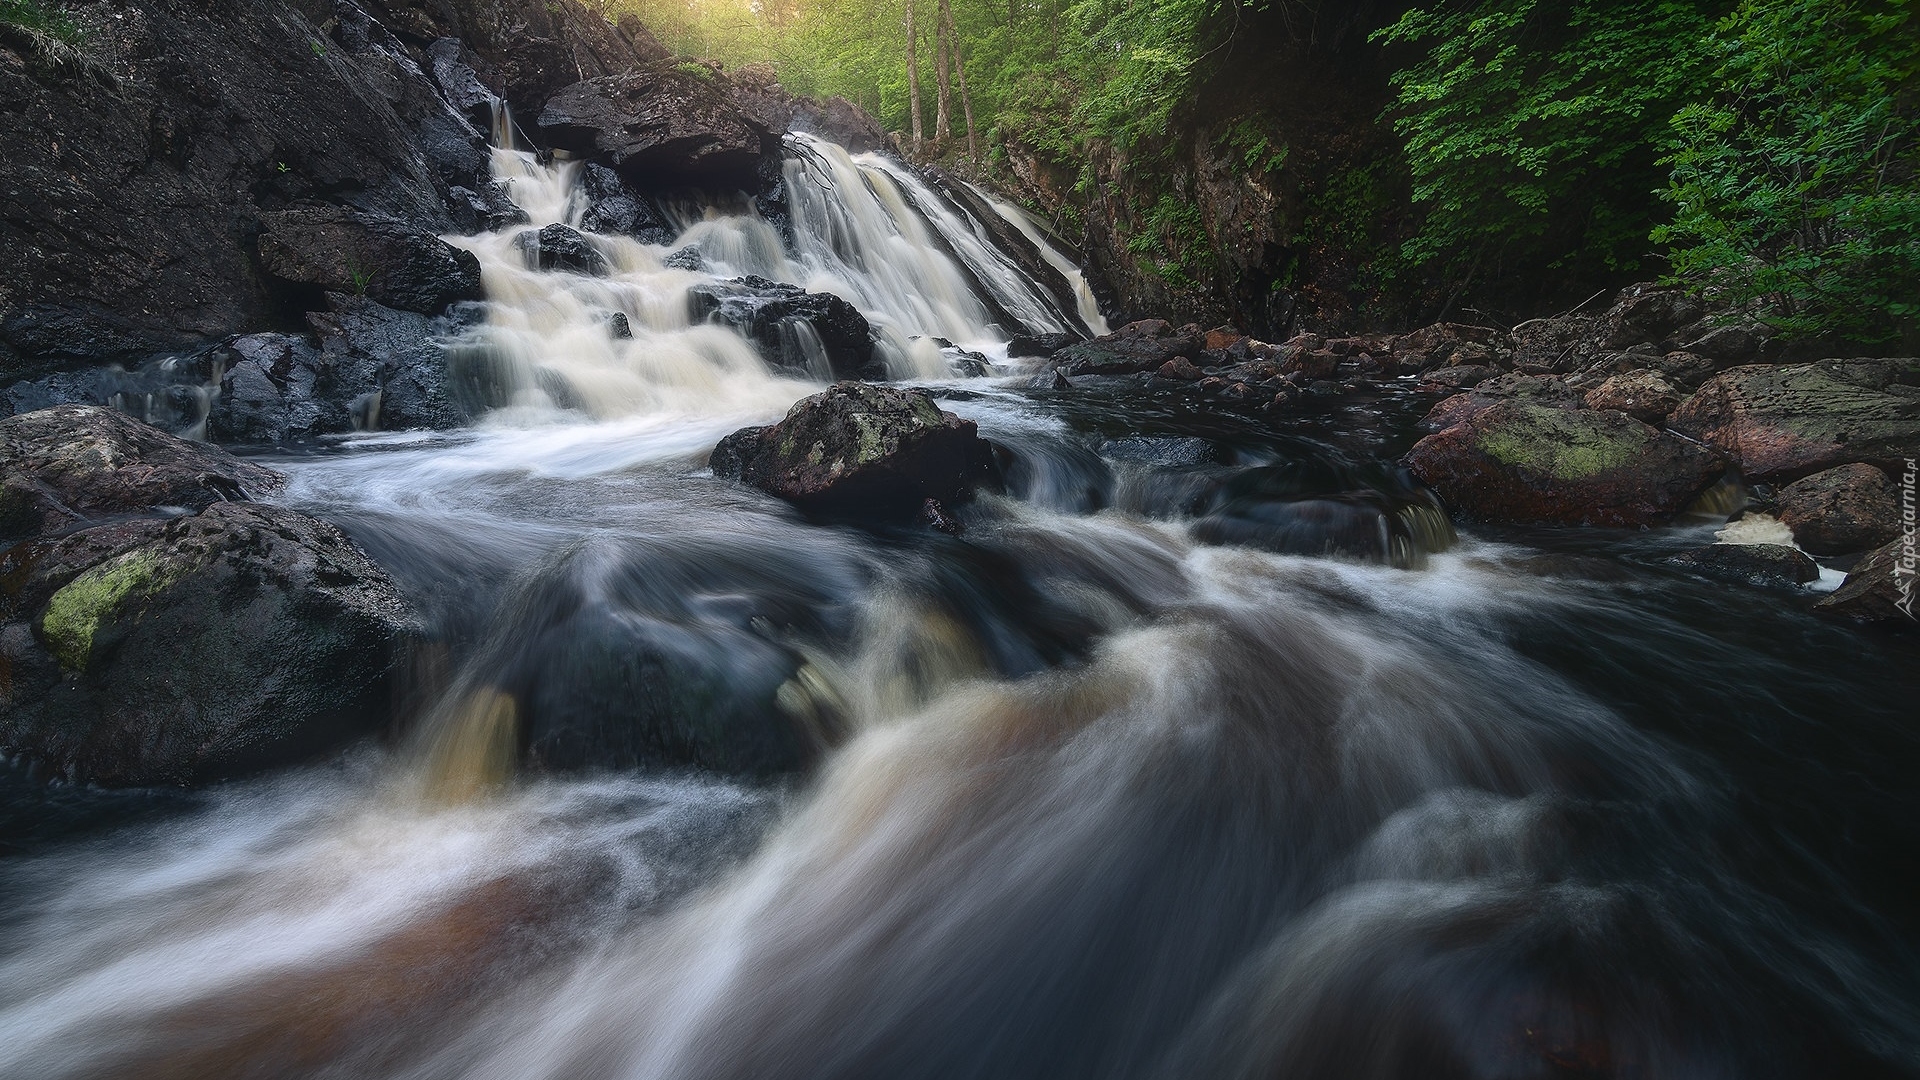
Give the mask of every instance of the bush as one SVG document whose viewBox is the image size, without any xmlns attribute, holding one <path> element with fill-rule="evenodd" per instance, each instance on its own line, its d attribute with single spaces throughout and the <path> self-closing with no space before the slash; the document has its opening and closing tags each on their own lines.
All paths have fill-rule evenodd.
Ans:
<svg viewBox="0 0 1920 1080">
<path fill-rule="evenodd" d="M 0 25 L 16 27 L 38 35 L 43 35 L 69 46 L 77 44 L 82 35 L 82 28 L 63 7 L 43 3 L 39 0 L 0 0 Z"/>
</svg>

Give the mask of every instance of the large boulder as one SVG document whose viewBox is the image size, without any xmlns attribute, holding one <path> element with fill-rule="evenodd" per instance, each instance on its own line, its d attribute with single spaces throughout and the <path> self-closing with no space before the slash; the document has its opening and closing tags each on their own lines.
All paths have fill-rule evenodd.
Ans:
<svg viewBox="0 0 1920 1080">
<path fill-rule="evenodd" d="M 0 420 L 0 548 L 43 533 L 108 522 L 164 507 L 191 513 L 223 501 L 256 497 L 275 491 L 283 481 L 272 471 L 169 435 L 117 411 L 97 406 L 68 405 Z"/>
<path fill-rule="evenodd" d="M 335 527 L 284 508 L 243 501 L 248 493 L 277 486 L 279 477 L 210 448 L 184 442 L 104 409 L 71 407 L 0 421 L 0 454 L 10 493 L 35 487 L 66 496 L 67 517 L 44 517 L 34 533 L 0 552 L 0 747 L 68 778 L 109 785 L 190 784 L 298 760 L 380 728 L 388 720 L 389 676 L 398 643 L 414 629 L 413 618 L 388 577 Z"/>
<path fill-rule="evenodd" d="M 752 191 L 760 185 L 758 170 L 764 156 L 777 155 L 780 130 L 741 108 L 718 75 L 698 64 L 661 63 L 574 83 L 550 97 L 537 118 L 542 136 L 555 147 L 601 159 L 628 174 L 672 181 L 734 185 Z"/>
<path fill-rule="evenodd" d="M 1428 431 L 1439 431 L 1466 421 L 1503 401 L 1516 400 L 1553 408 L 1579 408 L 1583 404 L 1581 395 L 1558 378 L 1514 374 L 1476 381 L 1468 392 L 1452 395 L 1437 403 L 1421 421 L 1419 427 Z M 1455 367 L 1441 369 L 1431 374 L 1437 375 L 1473 369 Z"/>
<path fill-rule="evenodd" d="M 1796 544 L 1815 555 L 1844 555 L 1879 547 L 1900 535 L 1900 489 L 1876 466 L 1851 464 L 1820 472 L 1783 487 L 1777 494 L 1777 517 L 1792 530 Z"/>
<path fill-rule="evenodd" d="M 1580 524 L 1633 527 L 1664 521 L 1681 510 L 1725 472 L 1725 463 L 1717 455 L 1620 413 L 1552 408 L 1509 400 L 1417 443 L 1407 457 L 1407 465 L 1454 509 L 1485 520 L 1520 523 Z"/>
<path fill-rule="evenodd" d="M 1916 624 L 1916 592 L 1920 592 L 1920 572 L 1912 536 L 1910 532 L 1869 553 L 1850 571 L 1841 587 L 1815 605 L 1815 610 L 1821 614 L 1863 622 L 1881 623 L 1913 629 Z"/>
<path fill-rule="evenodd" d="M 1097 374 L 1101 375 L 1132 374 L 1155 371 L 1177 356 L 1196 357 L 1203 351 L 1204 337 L 1197 326 L 1176 328 L 1163 320 L 1152 319 L 1130 323 L 1113 333 L 1063 348 L 1051 354 L 1054 364 L 1070 376 Z"/>
<path fill-rule="evenodd" d="M 741 481 L 816 513 L 900 520 L 920 513 L 928 499 L 944 504 L 965 500 L 979 483 L 993 476 L 994 462 L 990 444 L 978 436 L 975 423 L 943 412 L 925 392 L 845 381 L 795 404 L 782 421 L 771 426 L 743 429 L 728 436 L 713 451 L 711 462 L 715 476 Z"/>
<path fill-rule="evenodd" d="M 1839 361 L 1784 366 L 1752 365 L 1730 369 L 1711 379 L 1673 413 L 1669 424 L 1677 431 L 1707 443 L 1731 457 L 1749 479 L 1791 480 L 1843 464 L 1866 463 L 1890 469 L 1920 453 L 1920 359 Z"/>
<path fill-rule="evenodd" d="M 453 247 L 434 234 L 393 217 L 334 206 L 313 206 L 263 214 L 259 247 L 262 269 L 279 280 L 334 292 L 362 295 L 391 308 L 427 314 L 438 313 L 455 300 L 483 298 L 479 263 L 472 253 Z"/>
<path fill-rule="evenodd" d="M 811 293 L 799 287 L 751 275 L 742 278 L 698 285 L 688 291 L 691 318 L 731 326 L 752 341 L 764 359 L 774 366 L 824 379 L 885 379 L 884 365 L 874 355 L 870 323 L 851 303 L 831 293 Z"/>
</svg>

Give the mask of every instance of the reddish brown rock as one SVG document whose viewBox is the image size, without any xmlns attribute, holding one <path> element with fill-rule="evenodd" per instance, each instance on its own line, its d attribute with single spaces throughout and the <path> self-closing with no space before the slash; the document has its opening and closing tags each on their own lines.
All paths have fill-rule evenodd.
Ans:
<svg viewBox="0 0 1920 1080">
<path fill-rule="evenodd" d="M 1900 495 L 1898 487 L 1879 468 L 1864 464 L 1850 464 L 1814 474 L 1786 486 L 1778 494 L 1778 518 L 1792 530 L 1796 544 L 1814 555 L 1843 555 L 1879 547 L 1894 539 L 1900 532 Z"/>
<path fill-rule="evenodd" d="M 1504 401 L 1462 423 L 1419 441 L 1405 460 L 1411 471 L 1435 489 L 1451 508 L 1486 520 L 1502 522 L 1639 526 L 1664 521 L 1682 509 L 1725 472 L 1725 463 L 1716 455 L 1617 412 L 1557 409 L 1520 401 Z"/>
<path fill-rule="evenodd" d="M 1531 403 L 1556 408 L 1579 408 L 1584 403 L 1578 393 L 1557 378 L 1510 374 L 1480 382 L 1469 392 L 1450 396 L 1437 404 L 1418 425 L 1425 431 L 1439 431 L 1471 419 L 1492 406 L 1506 400 L 1525 400 Z"/>
<path fill-rule="evenodd" d="M 1249 339 L 1231 327 L 1222 326 L 1206 331 L 1203 338 L 1203 349 L 1213 351 L 1224 351 Z"/>
<path fill-rule="evenodd" d="M 1173 380 L 1192 382 L 1202 379 L 1204 374 L 1187 357 L 1176 357 L 1164 364 L 1155 372 L 1157 377 Z"/>
<path fill-rule="evenodd" d="M 1659 374 L 1649 371 L 1635 371 L 1610 377 L 1584 396 L 1585 405 L 1592 409 L 1621 411 L 1645 423 L 1661 424 L 1681 402 L 1683 396 Z"/>
<path fill-rule="evenodd" d="M 1815 605 L 1815 611 L 1822 614 L 1865 622 L 1883 623 L 1912 629 L 1916 626 L 1916 599 L 1920 597 L 1920 565 L 1916 565 L 1916 551 L 1909 533 L 1867 554 L 1851 571 L 1839 589 Z"/>
<path fill-rule="evenodd" d="M 1920 454 L 1920 385 L 1920 359 L 1831 361 L 1789 366 L 1754 365 L 1732 368 L 1711 379 L 1673 413 L 1669 423 L 1677 431 L 1715 447 L 1733 459 L 1749 479 L 1790 480 L 1842 464 L 1864 462 L 1890 469 Z"/>
</svg>

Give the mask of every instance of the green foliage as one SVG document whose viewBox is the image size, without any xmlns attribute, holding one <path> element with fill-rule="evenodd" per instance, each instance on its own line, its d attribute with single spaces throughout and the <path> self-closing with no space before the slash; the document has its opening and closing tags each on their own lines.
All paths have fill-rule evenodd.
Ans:
<svg viewBox="0 0 1920 1080">
<path fill-rule="evenodd" d="M 1920 42 L 1910 0 L 1748 0 L 1714 32 L 1711 42 L 1718 63 L 1710 96 L 1682 109 L 1672 118 L 1671 184 L 1665 193 L 1675 215 L 1655 236 L 1671 245 L 1674 274 L 1729 286 L 1743 299 L 1764 299 L 1773 320 L 1789 332 L 1833 331 L 1866 341 L 1888 340 L 1920 314 L 1920 181 L 1914 169 L 1920 114 L 1915 98 L 1920 70 Z"/>
<path fill-rule="evenodd" d="M 676 64 L 674 70 L 680 73 L 708 83 L 716 82 L 716 75 L 712 68 L 702 63 L 688 61 Z"/>
<path fill-rule="evenodd" d="M 1200 208 L 1190 200 L 1169 193 L 1161 196 L 1147 211 L 1139 229 L 1128 241 L 1128 249 L 1135 254 L 1147 257 L 1143 264 L 1176 289 L 1190 290 L 1213 271 L 1215 259 Z"/>
<path fill-rule="evenodd" d="M 1267 174 L 1278 172 L 1287 162 L 1289 147 L 1283 142 L 1275 143 L 1262 124 L 1262 117 L 1243 116 L 1230 123 L 1216 139 L 1216 145 L 1240 159 L 1251 174 Z"/>
<path fill-rule="evenodd" d="M 1406 245 L 1406 257 L 1463 283 L 1481 267 L 1499 260 L 1580 272 L 1634 270 L 1644 259 L 1659 203 L 1649 195 L 1666 177 L 1658 162 L 1674 145 L 1668 117 L 1696 95 L 1712 65 L 1706 46 L 1722 0 L 1577 0 L 1563 5 L 1532 0 L 1443 0 L 1410 11 L 1375 39 L 1423 50 L 1391 78 L 1399 93 L 1393 123 L 1405 140 L 1414 198 L 1426 211 L 1422 231 Z"/>
<path fill-rule="evenodd" d="M 79 43 L 83 36 L 82 28 L 64 7 L 35 0 L 0 0 L 0 24 L 19 28 L 34 34 L 43 35 L 65 45 L 71 46 Z"/>
</svg>

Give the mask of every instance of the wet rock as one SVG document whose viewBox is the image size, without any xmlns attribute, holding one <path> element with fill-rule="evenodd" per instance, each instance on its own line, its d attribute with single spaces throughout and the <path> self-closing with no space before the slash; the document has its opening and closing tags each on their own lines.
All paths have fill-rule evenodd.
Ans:
<svg viewBox="0 0 1920 1080">
<path fill-rule="evenodd" d="M 1624 412 L 1642 422 L 1656 425 L 1664 422 L 1682 400 L 1682 395 L 1660 375 L 1649 371 L 1640 371 L 1611 377 L 1583 396 L 1587 408 Z"/>
<path fill-rule="evenodd" d="M 670 268 L 681 269 L 696 272 L 705 272 L 707 268 L 704 258 L 698 249 L 691 247 L 684 247 L 673 252 L 662 259 L 662 266 Z"/>
<path fill-rule="evenodd" d="M 1196 327 L 1176 328 L 1163 320 L 1144 320 L 1128 324 L 1114 333 L 1064 348 L 1053 354 L 1053 359 L 1067 375 L 1111 375 L 1153 372 L 1177 356 L 1191 357 L 1201 352 L 1202 336 Z"/>
<path fill-rule="evenodd" d="M 1913 629 L 1916 625 L 1916 594 L 1920 589 L 1920 570 L 1912 540 L 1908 533 L 1869 553 L 1849 572 L 1841 587 L 1815 605 L 1815 611 L 1828 616 Z"/>
<path fill-rule="evenodd" d="M 1159 378 L 1187 382 L 1196 382 L 1204 377 L 1202 371 L 1185 357 L 1176 357 L 1162 365 L 1156 370 L 1155 375 Z"/>
<path fill-rule="evenodd" d="M 607 318 L 608 333 L 611 338 L 617 340 L 630 340 L 634 337 L 628 316 L 623 312 L 614 312 Z"/>
<path fill-rule="evenodd" d="M 1796 545 L 1815 555 L 1844 555 L 1880 547 L 1900 534 L 1900 494 L 1898 486 L 1880 469 L 1866 464 L 1850 464 L 1814 474 L 1781 488 L 1776 494 L 1777 517 L 1792 530 Z"/>
<path fill-rule="evenodd" d="M 1424 431 L 1439 431 L 1471 419 L 1501 401 L 1520 400 L 1552 408 L 1579 408 L 1583 406 L 1582 397 L 1559 378 L 1510 374 L 1482 381 L 1466 393 L 1452 395 L 1437 403 L 1418 425 Z"/>
<path fill-rule="evenodd" d="M 1462 365 L 1435 369 L 1426 373 L 1422 381 L 1422 385 L 1429 388 L 1458 390 L 1472 388 L 1493 377 L 1494 373 L 1489 367 L 1474 365 Z"/>
<path fill-rule="evenodd" d="M 10 670 L 0 717 L 0 746 L 28 756 L 62 776 L 105 785 L 191 784 L 298 761 L 379 729 L 387 722 L 388 676 L 397 644 L 414 629 L 412 617 L 385 574 L 334 527 L 283 508 L 243 503 L 217 503 L 189 517 L 117 529 L 106 552 L 79 572 L 70 551 L 93 540 L 87 533 L 24 545 L 5 554 L 9 591 L 15 599 L 0 637 L 0 658 Z"/>
<path fill-rule="evenodd" d="M 413 313 L 393 311 L 363 298 L 329 295 L 329 311 L 310 313 L 307 320 L 318 342 L 319 359 L 312 390 L 328 408 L 333 430 L 400 430 L 412 428 L 440 429 L 462 425 L 484 404 L 482 390 L 461 385 L 454 377 L 444 342 L 480 312 L 456 310 L 455 317 L 430 319 Z M 342 416 L 347 426 L 337 426 Z"/>
<path fill-rule="evenodd" d="M 395 218 L 337 206 L 318 206 L 261 214 L 262 232 L 258 242 L 262 269 L 279 280 L 329 291 L 363 295 L 391 308 L 433 314 L 457 300 L 482 298 L 479 263 L 471 253 L 453 247 L 435 235 Z"/>
<path fill-rule="evenodd" d="M 1677 513 L 1725 472 L 1726 465 L 1717 455 L 1616 412 L 1557 409 L 1520 401 L 1505 401 L 1414 445 L 1406 464 L 1454 509 L 1485 520 L 1506 522 L 1639 526 L 1663 521 Z"/>
<path fill-rule="evenodd" d="M 279 475 L 210 447 L 182 440 L 106 407 L 68 405 L 0 420 L 0 547 L 51 531 L 100 523 L 165 507 L 175 513 L 199 511 L 219 502 L 257 497 L 280 487 Z"/>
<path fill-rule="evenodd" d="M 935 530 L 949 535 L 958 536 L 965 532 L 961 522 L 950 514 L 946 508 L 937 499 L 929 498 L 923 501 L 921 512 L 921 520 Z"/>
<path fill-rule="evenodd" d="M 1673 429 L 1709 444 L 1732 458 L 1749 479 L 1790 480 L 1842 464 L 1867 463 L 1893 470 L 1906 459 L 1920 456 L 1920 385 L 1920 359 L 1826 361 L 1790 366 L 1752 365 L 1730 369 L 1709 380 L 1671 416 Z"/>
<path fill-rule="evenodd" d="M 1016 335 L 1009 341 L 1008 354 L 1010 358 L 1033 357 L 1050 357 L 1062 350 L 1083 340 L 1079 335 L 1063 332 L 1035 335 Z"/>
<path fill-rule="evenodd" d="M 514 237 L 514 245 L 522 254 L 530 268 L 546 271 L 566 272 L 591 276 L 607 276 L 611 270 L 605 256 L 580 232 L 565 225 L 554 222 L 538 230 L 525 230 Z"/>
<path fill-rule="evenodd" d="M 1101 456 L 1116 461 L 1166 468 L 1193 466 L 1214 461 L 1217 455 L 1213 445 L 1205 439 L 1190 437 L 1153 436 L 1130 436 L 1105 442 L 1100 448 Z"/>
<path fill-rule="evenodd" d="M 589 232 L 624 235 L 648 244 L 666 244 L 674 238 L 676 232 L 651 199 L 633 187 L 619 174 L 612 169 L 596 163 L 588 163 L 583 170 L 578 190 L 587 205 L 581 216 L 581 228 Z M 683 268 L 699 270 L 705 267 L 696 265 Z M 691 252 L 697 261 L 699 253 Z"/>
<path fill-rule="evenodd" d="M 1456 538 L 1440 502 L 1403 473 L 1370 475 L 1354 470 L 1290 463 L 1251 469 L 1237 475 L 1212 496 L 1203 515 L 1191 526 L 1194 538 L 1204 543 L 1251 546 L 1285 554 L 1332 557 L 1410 568 L 1424 566 L 1428 554 L 1449 548 Z"/>
<path fill-rule="evenodd" d="M 872 345 L 870 324 L 853 305 L 833 294 L 808 292 L 800 287 L 753 276 L 698 285 L 688 291 L 691 318 L 730 325 L 752 340 L 767 363 L 822 379 L 851 378 L 884 379 L 887 374 Z"/>
<path fill-rule="evenodd" d="M 715 476 L 740 481 L 814 512 L 843 516 L 910 520 L 930 498 L 950 506 L 969 499 L 975 486 L 994 474 L 991 446 L 978 436 L 974 423 L 941 411 L 927 393 L 899 388 L 844 382 L 794 404 L 782 421 L 768 427 L 742 429 L 721 441 L 710 459 Z"/>
<path fill-rule="evenodd" d="M 537 120 L 542 136 L 550 145 L 586 156 L 599 157 L 625 174 L 693 183 L 730 184 L 749 191 L 758 188 L 757 170 L 764 155 L 775 152 L 780 131 L 739 106 L 718 74 L 695 72 L 696 65 L 660 63 L 574 83 L 549 97 Z"/>
<path fill-rule="evenodd" d="M 1795 548 L 1776 544 L 1714 544 L 1672 555 L 1665 560 L 1668 565 L 1705 577 L 1763 588 L 1794 588 L 1819 579 L 1819 568 L 1810 557 Z"/>
</svg>

